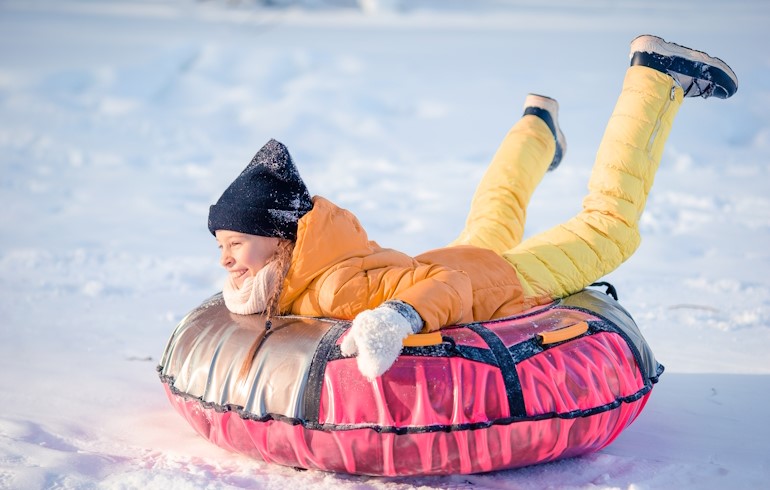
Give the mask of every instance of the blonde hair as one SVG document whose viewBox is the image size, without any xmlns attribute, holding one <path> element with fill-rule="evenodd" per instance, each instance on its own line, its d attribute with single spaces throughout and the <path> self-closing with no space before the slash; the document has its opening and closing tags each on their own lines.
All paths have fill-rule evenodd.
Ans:
<svg viewBox="0 0 770 490">
<path fill-rule="evenodd" d="M 278 275 L 273 282 L 272 290 L 268 292 L 268 296 L 265 312 L 267 321 L 273 317 L 287 312 L 280 311 L 280 298 L 283 288 L 283 284 L 291 265 L 291 261 L 295 244 L 294 240 L 284 239 L 280 239 L 275 252 L 270 261 L 275 263 Z"/>
<path fill-rule="evenodd" d="M 280 299 L 283 287 L 283 283 L 288 273 L 291 263 L 295 242 L 288 239 L 279 239 L 278 245 L 274 254 L 268 262 L 273 267 L 277 273 L 277 277 L 270 281 L 272 285 L 270 289 L 266 294 L 267 298 L 264 311 L 265 319 L 265 331 L 258 339 L 253 342 L 248 354 L 245 358 L 241 367 L 239 376 L 236 378 L 244 383 L 252 366 L 252 362 L 256 354 L 269 332 L 271 325 L 270 321 L 272 317 L 280 315 L 285 312 L 279 311 Z"/>
</svg>

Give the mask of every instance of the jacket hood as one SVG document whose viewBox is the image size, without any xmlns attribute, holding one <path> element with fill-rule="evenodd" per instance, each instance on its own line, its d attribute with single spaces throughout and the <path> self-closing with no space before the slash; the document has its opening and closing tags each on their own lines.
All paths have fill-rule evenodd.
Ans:
<svg viewBox="0 0 770 490">
<path fill-rule="evenodd" d="M 284 282 L 280 303 L 281 311 L 285 311 L 291 304 L 316 278 L 335 265 L 345 260 L 356 257 L 364 257 L 371 254 L 376 245 L 368 240 L 368 236 L 358 220 L 352 213 L 335 205 L 323 197 L 314 196 L 312 210 L 303 216 L 298 222 L 297 237 L 290 267 Z"/>
</svg>

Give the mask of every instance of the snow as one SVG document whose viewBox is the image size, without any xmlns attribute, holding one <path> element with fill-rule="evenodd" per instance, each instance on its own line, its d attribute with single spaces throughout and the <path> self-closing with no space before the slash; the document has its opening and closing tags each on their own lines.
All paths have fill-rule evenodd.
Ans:
<svg viewBox="0 0 770 490">
<path fill-rule="evenodd" d="M 760 47 L 770 45 L 770 3 L 754 0 L 610 1 L 513 0 L 457 1 L 310 1 L 271 9 L 250 1 L 137 0 L 5 0 L 0 3 L 0 331 L 0 488 L 319 488 L 324 489 L 511 488 L 761 488 L 770 477 L 770 427 L 766 420 L 770 396 L 770 117 L 770 55 Z M 709 52 L 727 61 L 741 79 L 737 95 L 729 100 L 687 100 L 678 117 L 642 221 L 643 245 L 633 258 L 609 276 L 666 369 L 643 415 L 609 447 L 593 455 L 523 469 L 482 475 L 385 479 L 297 471 L 228 453 L 201 439 L 168 405 L 154 369 L 172 328 L 188 311 L 222 287 L 216 243 L 206 229 L 207 209 L 271 136 L 286 144 L 310 189 L 354 211 L 375 241 L 413 254 L 445 244 L 460 231 L 473 190 L 502 136 L 518 117 L 527 92 L 557 97 L 569 151 L 557 171 L 547 175 L 532 202 L 527 230 L 530 235 L 568 218 L 579 209 L 595 152 L 621 83 L 630 40 L 646 31 Z"/>
</svg>

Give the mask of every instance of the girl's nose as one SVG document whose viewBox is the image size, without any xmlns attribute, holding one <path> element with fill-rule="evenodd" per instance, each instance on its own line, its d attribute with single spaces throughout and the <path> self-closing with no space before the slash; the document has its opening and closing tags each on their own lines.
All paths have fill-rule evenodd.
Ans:
<svg viewBox="0 0 770 490">
<path fill-rule="evenodd" d="M 227 268 L 232 265 L 233 261 L 233 259 L 231 255 L 223 249 L 220 259 L 220 262 L 223 267 Z"/>
</svg>

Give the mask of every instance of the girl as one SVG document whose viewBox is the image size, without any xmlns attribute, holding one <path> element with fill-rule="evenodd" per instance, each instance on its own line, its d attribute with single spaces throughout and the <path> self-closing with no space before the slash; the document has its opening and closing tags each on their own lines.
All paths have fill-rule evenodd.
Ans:
<svg viewBox="0 0 770 490">
<path fill-rule="evenodd" d="M 221 264 L 230 274 L 222 292 L 227 306 L 235 314 L 292 314 L 352 319 L 352 324 L 340 347 L 345 355 L 357 355 L 358 369 L 371 380 L 385 372 L 399 355 L 403 339 L 410 334 L 456 324 L 504 317 L 579 291 L 619 266 L 640 244 L 638 224 L 673 121 L 684 97 L 729 98 L 737 89 L 737 77 L 723 61 L 647 34 L 631 42 L 631 64 L 599 149 L 582 211 L 570 220 L 522 242 L 526 208 L 534 189 L 547 171 L 557 167 L 567 147 L 558 125 L 558 103 L 547 97 L 531 94 L 525 99 L 524 114 L 505 137 L 475 193 L 464 230 L 452 244 L 413 258 L 370 241 L 354 215 L 321 197 L 311 197 L 285 146 L 274 140 L 269 141 L 210 209 L 208 225 L 221 247 Z"/>
</svg>

